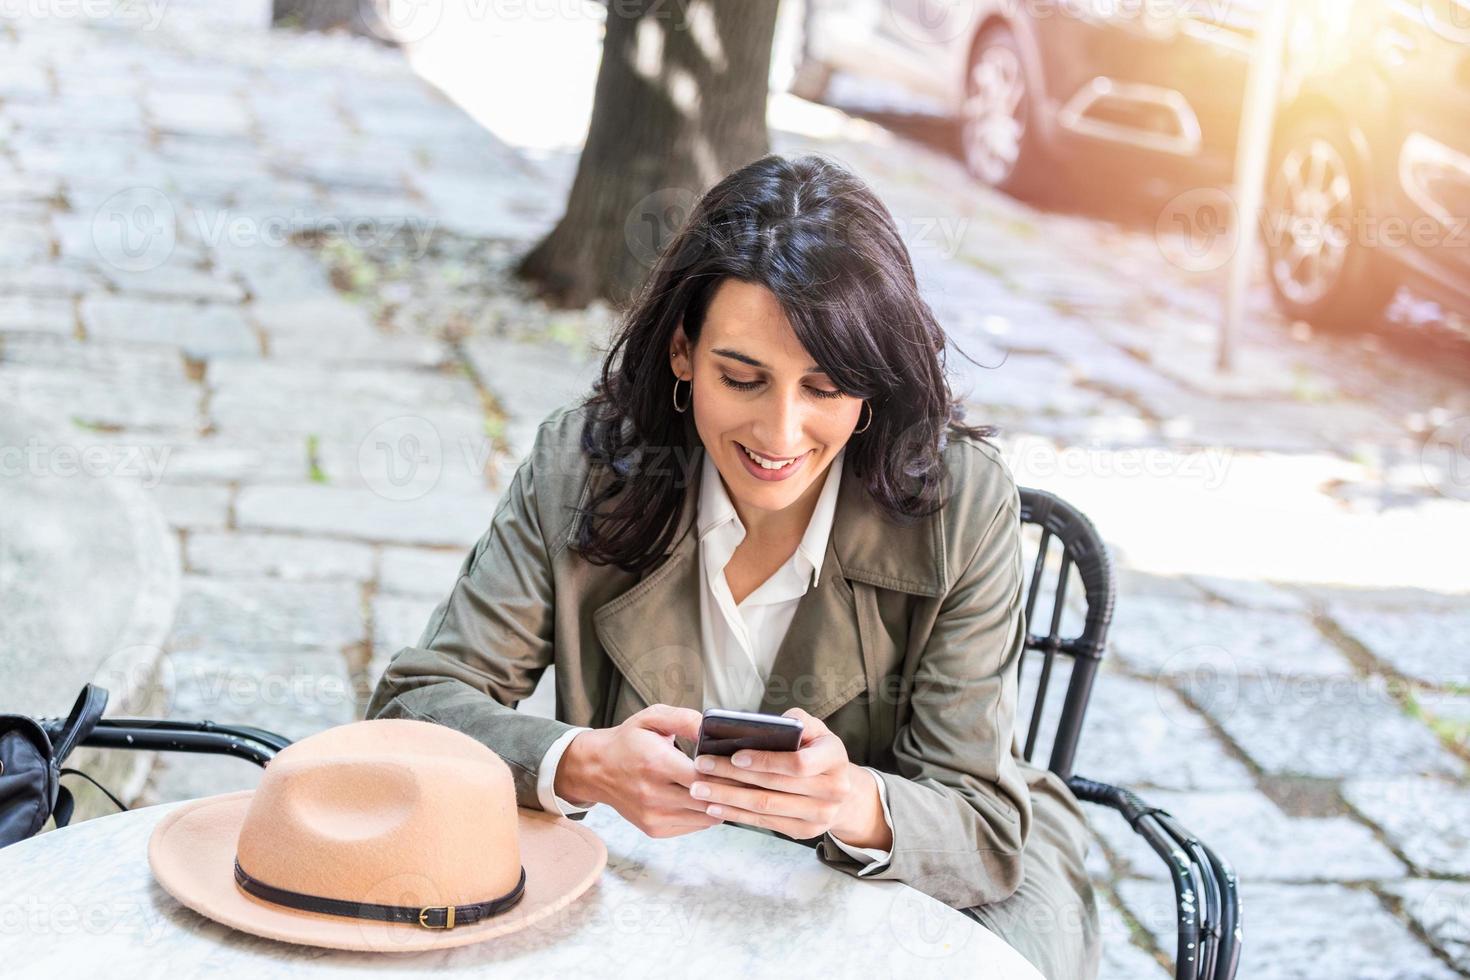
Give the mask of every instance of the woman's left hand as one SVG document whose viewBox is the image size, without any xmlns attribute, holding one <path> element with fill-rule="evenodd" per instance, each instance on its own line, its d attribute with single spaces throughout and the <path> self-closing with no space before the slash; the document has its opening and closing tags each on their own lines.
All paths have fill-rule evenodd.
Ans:
<svg viewBox="0 0 1470 980">
<path fill-rule="evenodd" d="M 690 786 L 691 796 L 708 800 L 708 815 L 772 830 L 800 840 L 815 838 L 831 830 L 837 836 L 842 817 L 858 783 L 842 741 L 819 720 L 800 708 L 792 708 L 783 714 L 803 721 L 803 733 L 797 751 L 762 751 L 742 749 L 730 757 L 702 755 L 694 759 L 700 778 Z"/>
</svg>

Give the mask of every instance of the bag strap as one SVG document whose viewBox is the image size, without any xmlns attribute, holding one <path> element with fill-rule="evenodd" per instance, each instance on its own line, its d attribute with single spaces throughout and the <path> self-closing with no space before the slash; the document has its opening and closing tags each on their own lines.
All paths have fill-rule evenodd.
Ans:
<svg viewBox="0 0 1470 980">
<path fill-rule="evenodd" d="M 53 747 L 53 762 L 59 767 L 75 747 L 83 743 L 96 727 L 104 712 L 109 697 L 107 689 L 88 682 L 78 697 Z"/>
<path fill-rule="evenodd" d="M 130 809 L 113 794 L 85 772 L 73 768 L 63 767 L 59 771 L 62 776 L 70 774 L 80 776 L 91 783 L 119 808 L 122 813 Z"/>
</svg>

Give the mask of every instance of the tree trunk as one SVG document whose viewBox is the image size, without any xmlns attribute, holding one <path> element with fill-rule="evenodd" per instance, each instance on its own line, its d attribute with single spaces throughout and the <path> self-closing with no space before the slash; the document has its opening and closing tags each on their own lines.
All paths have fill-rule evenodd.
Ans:
<svg viewBox="0 0 1470 980">
<path fill-rule="evenodd" d="M 608 0 L 607 27 L 589 131 L 563 216 L 550 234 L 522 259 L 517 270 L 552 305 L 579 309 L 598 297 L 623 309 L 651 267 L 655 256 L 681 224 L 700 195 L 724 175 L 770 152 L 765 117 L 771 54 L 778 0 Z"/>
</svg>

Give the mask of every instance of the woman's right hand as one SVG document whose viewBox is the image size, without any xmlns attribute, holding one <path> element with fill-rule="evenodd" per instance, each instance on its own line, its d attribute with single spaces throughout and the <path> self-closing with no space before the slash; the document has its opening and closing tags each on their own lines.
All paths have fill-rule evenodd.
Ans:
<svg viewBox="0 0 1470 980">
<path fill-rule="evenodd" d="M 615 727 L 582 732 L 569 743 L 557 767 L 554 791 L 563 799 L 582 805 L 597 802 L 608 804 L 650 837 L 663 838 L 691 833 L 724 822 L 703 812 L 707 804 L 690 796 L 689 787 L 697 779 L 709 780 L 708 776 L 697 772 L 691 759 L 673 744 L 675 735 L 697 740 L 702 714 L 692 709 L 656 704 L 643 709 Z"/>
</svg>

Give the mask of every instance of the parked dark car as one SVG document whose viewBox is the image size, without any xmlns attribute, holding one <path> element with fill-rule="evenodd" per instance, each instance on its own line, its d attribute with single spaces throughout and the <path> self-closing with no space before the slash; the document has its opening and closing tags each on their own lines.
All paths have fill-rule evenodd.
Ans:
<svg viewBox="0 0 1470 980">
<path fill-rule="evenodd" d="M 1215 184 L 1229 181 L 1258 0 L 1182 0 L 1173 7 L 1151 0 L 808 0 L 803 70 L 798 71 L 797 95 L 819 97 L 832 71 L 885 78 L 935 102 L 959 124 L 963 156 L 970 173 L 986 183 L 1023 196 L 1043 195 L 1060 181 L 1106 193 L 1113 181 L 1150 174 Z"/>
<path fill-rule="evenodd" d="M 1373 0 L 1332 6 L 1293 30 L 1286 60 L 1286 77 L 1267 192 L 1266 244 L 1272 289 L 1287 315 L 1333 330 L 1374 326 L 1401 284 L 1456 311 L 1470 311 L 1470 3 L 1458 0 Z"/>
<path fill-rule="evenodd" d="M 957 122 L 965 165 L 977 179 L 1018 196 L 1042 196 L 1061 185 L 1095 198 L 1115 193 L 1120 184 L 1149 176 L 1177 186 L 1231 185 L 1243 94 L 1264 0 L 807 0 L 802 61 L 792 88 L 801 96 L 819 98 L 834 71 L 887 80 L 925 97 Z M 1470 308 L 1470 0 L 1291 0 L 1293 17 L 1269 174 L 1264 233 L 1272 289 L 1285 314 L 1333 331 L 1376 324 L 1401 284 L 1457 311 Z"/>
</svg>

